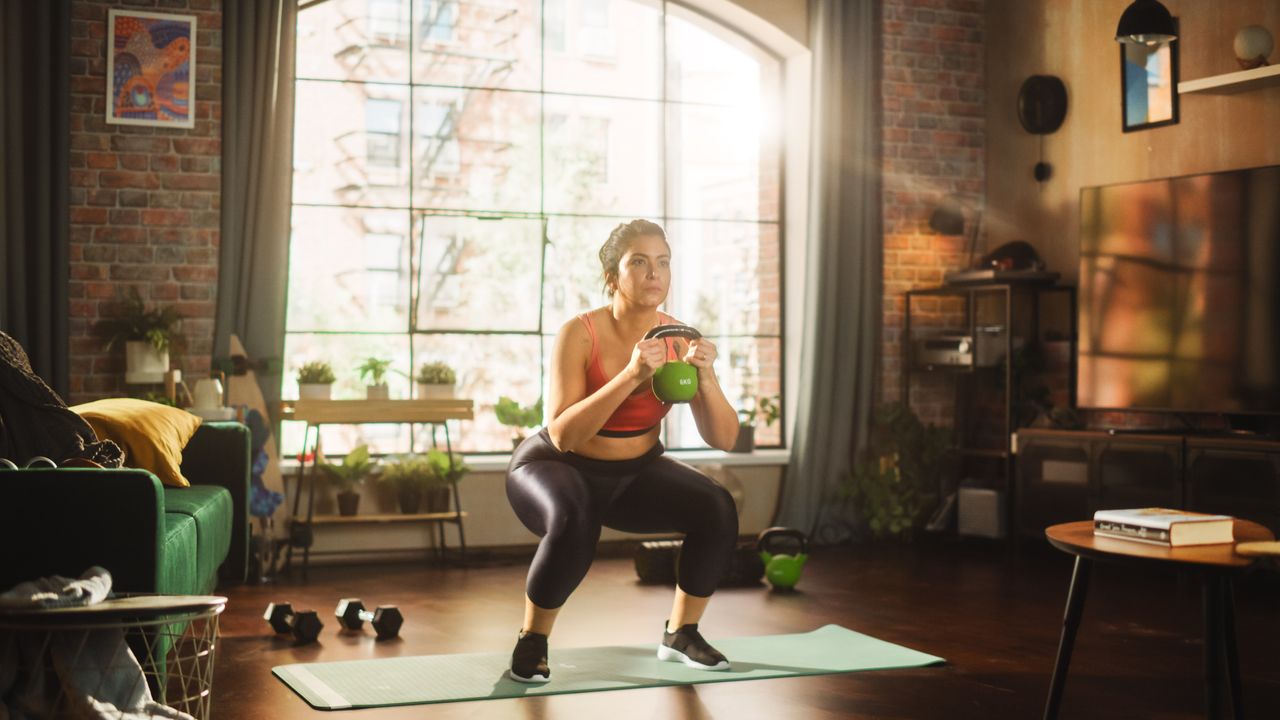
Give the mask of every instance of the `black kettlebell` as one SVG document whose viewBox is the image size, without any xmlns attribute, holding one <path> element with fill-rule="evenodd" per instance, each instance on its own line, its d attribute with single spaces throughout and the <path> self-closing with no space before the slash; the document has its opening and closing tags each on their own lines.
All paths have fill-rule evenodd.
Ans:
<svg viewBox="0 0 1280 720">
<path fill-rule="evenodd" d="M 665 403 L 688 403 L 696 396 L 698 387 L 698 373 L 696 367 L 680 359 L 667 362 L 656 371 L 651 382 L 653 392 L 658 399 Z M 666 324 L 651 328 L 644 336 L 643 340 L 671 337 L 680 337 L 690 340 L 701 339 L 701 333 L 690 326 L 681 324 Z"/>
</svg>

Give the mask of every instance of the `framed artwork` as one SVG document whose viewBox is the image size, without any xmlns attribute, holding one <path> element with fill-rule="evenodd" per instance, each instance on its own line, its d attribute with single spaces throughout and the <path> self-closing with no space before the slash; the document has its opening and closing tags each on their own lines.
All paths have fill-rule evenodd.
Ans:
<svg viewBox="0 0 1280 720">
<path fill-rule="evenodd" d="M 1178 123 L 1178 39 L 1155 46 L 1125 43 L 1120 43 L 1121 67 L 1122 115 L 1122 130 L 1128 132 Z"/>
<path fill-rule="evenodd" d="M 106 74 L 107 85 L 106 122 L 112 124 L 186 128 L 194 128 L 194 82 L 196 63 L 195 45 L 197 17 L 113 9 L 108 14 L 108 52 Z"/>
</svg>

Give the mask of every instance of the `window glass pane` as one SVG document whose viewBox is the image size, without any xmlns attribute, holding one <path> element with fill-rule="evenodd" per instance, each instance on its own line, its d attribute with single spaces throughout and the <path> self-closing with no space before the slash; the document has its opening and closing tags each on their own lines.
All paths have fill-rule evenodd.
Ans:
<svg viewBox="0 0 1280 720">
<path fill-rule="evenodd" d="M 308 361 L 323 360 L 332 364 L 336 378 L 331 394 L 334 399 L 362 399 L 366 397 L 365 383 L 356 368 L 370 356 L 393 360 L 392 370 L 386 377 L 391 398 L 409 398 L 409 339 L 405 334 L 317 334 L 288 332 L 285 339 L 285 358 L 282 397 L 298 398 L 296 371 L 299 367 Z M 387 453 L 408 451 L 409 427 L 390 424 L 370 424 L 353 426 L 322 425 L 322 447 L 327 455 L 339 455 L 362 443 L 368 443 L 372 452 Z M 284 422 L 282 429 L 282 456 L 295 457 L 301 451 L 304 423 Z"/>
<path fill-rule="evenodd" d="M 518 399 L 523 403 L 535 402 L 540 393 L 542 372 L 540 361 L 541 338 L 537 335 L 420 334 L 414 337 L 416 363 L 444 361 L 454 368 L 457 374 L 457 396 L 474 400 L 474 421 L 460 423 L 461 429 L 453 438 L 456 448 L 472 452 L 511 452 L 511 430 L 498 422 L 493 409 L 499 397 L 504 395 Z"/>
<path fill-rule="evenodd" d="M 668 111 L 668 199 L 670 216 L 696 219 L 775 220 L 779 217 L 780 185 L 776 139 L 765 135 L 767 123 L 761 115 L 743 113 L 737 109 L 685 104 L 671 104 Z"/>
<path fill-rule="evenodd" d="M 781 392 L 781 342 L 779 338 L 758 338 L 709 336 L 717 347 L 716 373 L 725 396 L 736 409 L 750 406 L 754 397 L 762 395 L 771 398 Z M 667 416 L 665 442 L 668 448 L 703 448 L 708 447 L 698 433 L 693 417 L 686 404 L 674 408 Z M 758 446 L 776 446 L 780 444 L 781 422 L 767 428 L 760 422 L 756 430 L 756 442 Z"/>
<path fill-rule="evenodd" d="M 546 95 L 545 100 L 545 211 L 551 213 L 598 214 L 604 213 L 656 217 L 662 214 L 661 104 L 655 102 Z"/>
<path fill-rule="evenodd" d="M 576 315 L 608 303 L 608 298 L 602 288 L 602 271 L 598 256 L 599 250 L 615 226 L 629 219 L 595 217 L 553 216 L 548 219 L 548 228 L 543 296 L 543 330 L 553 334 L 567 321 Z"/>
<path fill-rule="evenodd" d="M 772 335 L 780 333 L 781 320 L 778 225 L 773 223 L 673 221 L 666 228 L 672 251 L 672 285 L 667 304 L 668 312 L 707 334 L 730 334 Z"/>
<path fill-rule="evenodd" d="M 538 90 L 540 76 L 539 46 L 540 24 L 540 4 L 538 0 L 414 0 L 417 4 L 414 26 L 413 70 L 415 83 L 456 86 Z"/>
<path fill-rule="evenodd" d="M 290 331 L 338 330 L 406 332 L 408 327 L 409 249 L 409 218 L 403 211 L 300 206 L 293 208 L 289 277 L 287 324 Z"/>
<path fill-rule="evenodd" d="M 308 79 L 360 80 L 390 82 L 409 82 L 409 0 L 331 0 L 303 8 L 298 12 L 296 77 Z"/>
<path fill-rule="evenodd" d="M 662 6 L 657 0 L 559 0 L 554 7 L 548 5 L 548 19 L 555 21 L 547 27 L 545 87 L 546 91 L 657 99 L 661 97 L 661 78 Z"/>
<path fill-rule="evenodd" d="M 539 181 L 540 165 L 538 136 L 539 98 L 537 94 L 467 89 L 414 88 L 414 204 L 420 208 L 435 208 L 537 212 L 540 205 Z"/>
<path fill-rule="evenodd" d="M 776 90 L 781 63 L 747 39 L 702 15 L 672 3 L 668 5 L 667 26 L 667 98 L 671 100 L 734 106 L 749 112 L 772 106 L 777 103 Z"/>
<path fill-rule="evenodd" d="M 408 148 L 399 128 L 407 125 L 407 87 L 354 83 L 297 81 L 293 198 L 295 203 L 314 204 L 408 207 L 408 163 L 402 159 Z"/>
<path fill-rule="evenodd" d="M 424 330 L 460 329 L 471 330 L 538 331 L 542 227 L 541 220 L 509 218 L 497 219 L 440 215 L 422 215 L 415 222 L 415 256 L 421 258 L 417 289 L 417 328 Z"/>
</svg>

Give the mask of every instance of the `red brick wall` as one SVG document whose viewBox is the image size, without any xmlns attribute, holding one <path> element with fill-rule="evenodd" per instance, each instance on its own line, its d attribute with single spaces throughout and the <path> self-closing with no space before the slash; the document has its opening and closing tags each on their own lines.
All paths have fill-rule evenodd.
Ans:
<svg viewBox="0 0 1280 720">
<path fill-rule="evenodd" d="M 73 0 L 71 49 L 70 330 L 71 378 L 69 402 L 75 403 L 101 397 L 139 392 L 147 387 L 125 387 L 123 347 L 106 354 L 97 323 L 111 316 L 121 293 L 136 287 L 144 301 L 174 305 L 184 317 L 180 330 L 186 338 L 185 349 L 171 354 L 171 364 L 191 379 L 209 372 L 218 255 L 221 166 L 221 0 Z M 106 124 L 107 11 L 112 8 L 197 15 L 195 94 L 195 128 L 171 129 Z"/>
<path fill-rule="evenodd" d="M 985 185 L 984 146 L 984 0 L 883 0 L 883 39 L 884 297 L 882 399 L 900 399 L 904 291 L 909 289 L 940 284 L 944 272 L 964 265 L 965 239 L 937 235 L 927 225 L 933 201 L 951 191 L 981 196 Z M 949 422 L 953 396 L 946 379 L 934 377 L 912 385 L 913 406 L 926 422 Z M 934 299 L 913 306 L 913 323 L 941 325 L 957 319 L 954 305 Z"/>
</svg>

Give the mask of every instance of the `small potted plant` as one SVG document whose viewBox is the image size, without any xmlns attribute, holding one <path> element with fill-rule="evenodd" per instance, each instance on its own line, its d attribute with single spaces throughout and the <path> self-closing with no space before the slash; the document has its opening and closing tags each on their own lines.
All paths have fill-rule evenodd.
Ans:
<svg viewBox="0 0 1280 720">
<path fill-rule="evenodd" d="M 417 513 L 425 490 L 435 481 L 435 474 L 427 457 L 422 455 L 409 455 L 401 457 L 384 468 L 380 480 L 394 490 L 401 512 L 405 514 Z"/>
<path fill-rule="evenodd" d="M 763 421 L 767 428 L 779 419 L 780 413 L 779 399 L 776 395 L 772 397 L 759 397 L 751 400 L 749 405 L 739 410 L 740 422 L 739 434 L 734 446 L 730 451 L 736 453 L 749 453 L 753 451 L 755 446 L 755 430 L 758 422 Z"/>
<path fill-rule="evenodd" d="M 425 491 L 427 512 L 447 512 L 449 508 L 449 499 L 452 485 L 465 477 L 470 471 L 470 467 L 464 464 L 461 454 L 452 453 L 452 461 L 449 453 L 436 449 L 430 449 L 426 455 L 427 461 L 432 471 L 433 479 Z"/>
<path fill-rule="evenodd" d="M 324 361 L 312 361 L 304 364 L 299 368 L 297 378 L 299 386 L 299 398 L 303 400 L 328 400 L 331 396 L 331 389 L 336 377 L 330 364 Z"/>
<path fill-rule="evenodd" d="M 374 357 L 367 357 L 361 365 L 356 368 L 362 380 L 366 382 L 366 397 L 370 400 L 384 400 L 389 399 L 389 387 L 385 379 L 392 363 L 390 359 Z"/>
<path fill-rule="evenodd" d="M 126 383 L 161 383 L 169 369 L 169 350 L 180 337 L 175 328 L 182 320 L 176 308 L 170 306 L 147 309 L 137 289 L 133 288 L 130 294 L 122 300 L 118 316 L 102 322 L 101 328 L 109 337 L 105 350 L 110 351 L 119 343 L 124 343 L 126 355 Z"/>
<path fill-rule="evenodd" d="M 448 364 L 441 362 L 430 362 L 422 365 L 419 370 L 416 377 L 419 398 L 448 398 L 453 396 L 453 387 L 456 382 L 456 373 Z"/>
<path fill-rule="evenodd" d="M 513 440 L 513 448 L 518 446 L 525 438 L 524 429 L 536 428 L 541 424 L 543 416 L 543 402 L 541 397 L 533 406 L 526 407 L 521 405 L 514 400 L 506 396 L 501 396 L 495 406 L 495 413 L 499 422 L 512 428 Z"/>
<path fill-rule="evenodd" d="M 337 490 L 337 499 L 340 516 L 352 516 L 357 513 L 360 497 L 356 489 L 371 472 L 376 463 L 370 457 L 367 445 L 361 445 L 349 451 L 340 464 L 324 462 L 319 466 Z"/>
</svg>

